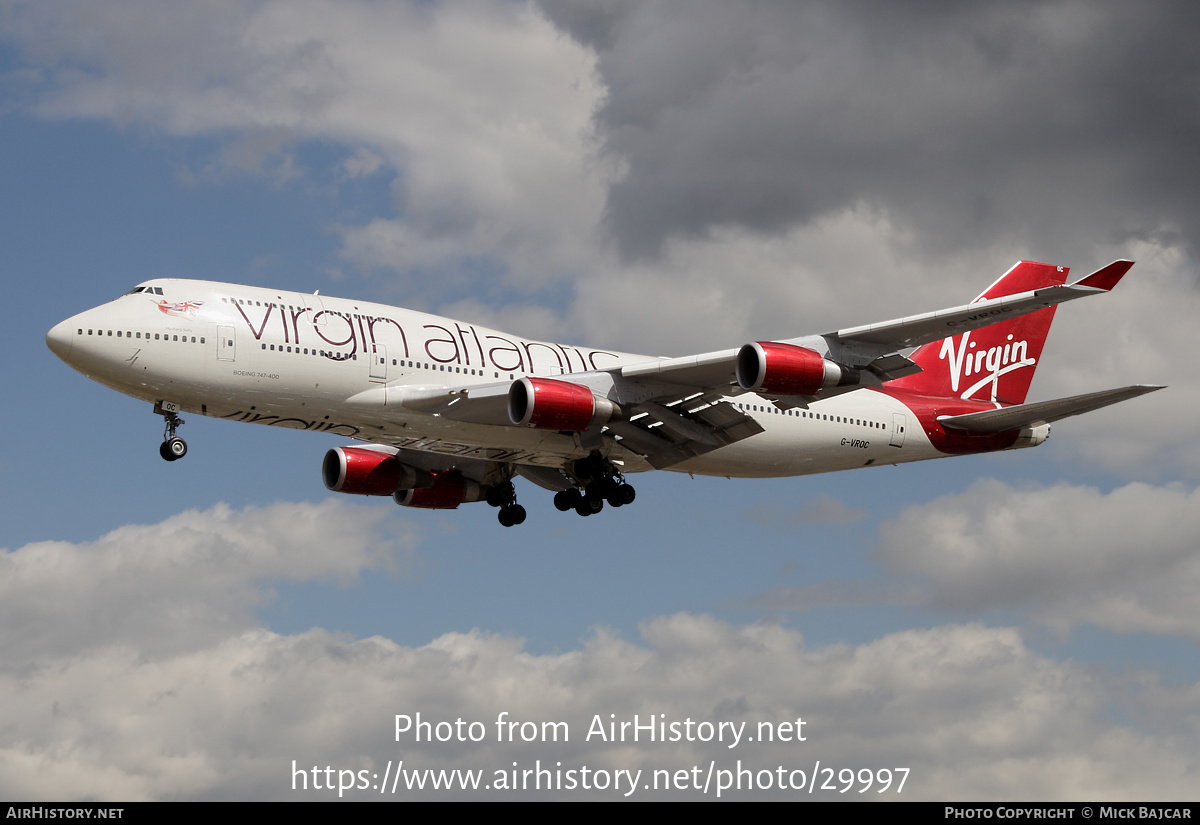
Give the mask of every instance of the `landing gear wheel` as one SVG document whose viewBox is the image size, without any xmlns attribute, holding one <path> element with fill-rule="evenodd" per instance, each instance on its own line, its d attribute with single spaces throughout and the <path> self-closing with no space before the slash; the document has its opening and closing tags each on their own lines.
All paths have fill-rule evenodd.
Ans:
<svg viewBox="0 0 1200 825">
<path fill-rule="evenodd" d="M 498 516 L 500 522 L 504 527 L 513 526 L 522 524 L 526 518 L 526 511 L 523 506 L 516 504 L 511 504 L 500 509 Z"/>
<path fill-rule="evenodd" d="M 632 488 L 627 484 L 610 479 L 606 491 L 606 499 L 610 506 L 615 507 L 619 507 L 632 502 L 633 498 L 632 493 Z"/>
<path fill-rule="evenodd" d="M 577 489 L 568 489 L 556 493 L 553 499 L 554 505 L 559 511 L 565 512 L 576 508 L 583 498 Z"/>
<path fill-rule="evenodd" d="M 526 520 L 526 512 L 525 508 L 516 503 L 516 489 L 511 481 L 504 481 L 491 485 L 487 490 L 484 497 L 487 503 L 491 506 L 499 508 L 498 521 L 502 526 L 509 527 L 521 524 Z"/>
<path fill-rule="evenodd" d="M 603 503 L 607 495 L 607 484 L 602 480 L 590 482 L 587 486 L 585 492 L 585 498 L 589 501 L 596 503 Z"/>
<path fill-rule="evenodd" d="M 187 447 L 186 442 L 181 438 L 176 437 L 169 439 L 166 443 L 167 449 L 175 459 L 179 459 L 185 456 L 187 452 Z"/>
<path fill-rule="evenodd" d="M 630 504 L 635 500 L 636 494 L 635 489 L 631 485 L 624 483 L 618 487 L 618 493 L 622 505 Z"/>
<path fill-rule="evenodd" d="M 617 464 L 607 459 L 598 451 L 594 451 L 585 458 L 579 459 L 571 463 L 569 472 L 564 471 L 572 481 L 581 488 L 575 494 L 580 497 L 571 502 L 563 492 L 555 497 L 556 506 L 565 510 L 568 504 L 581 515 L 590 515 L 600 511 L 605 503 L 614 508 L 624 506 L 633 502 L 636 495 L 632 486 L 627 483 Z"/>
<path fill-rule="evenodd" d="M 503 482 L 503 483 L 492 485 L 487 491 L 486 496 L 486 500 L 489 505 L 495 507 L 502 507 L 514 503 L 516 498 L 516 493 L 514 485 L 510 482 Z"/>
<path fill-rule="evenodd" d="M 175 461 L 185 456 L 187 452 L 187 446 L 185 441 L 178 437 L 173 437 L 163 442 L 160 446 L 160 456 L 167 461 Z"/>
<path fill-rule="evenodd" d="M 604 504 L 603 500 L 595 501 L 589 498 L 583 498 L 575 508 L 577 513 L 582 516 L 588 516 L 600 512 L 603 508 Z"/>
</svg>

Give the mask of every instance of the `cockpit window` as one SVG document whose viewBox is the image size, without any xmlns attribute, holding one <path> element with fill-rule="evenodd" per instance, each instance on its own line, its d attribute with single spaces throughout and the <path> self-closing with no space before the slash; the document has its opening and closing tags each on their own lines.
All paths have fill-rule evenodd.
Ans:
<svg viewBox="0 0 1200 825">
<path fill-rule="evenodd" d="M 163 295 L 163 291 L 161 287 L 147 286 L 138 286 L 128 291 L 125 295 L 141 293 Z"/>
<path fill-rule="evenodd" d="M 144 291 L 145 287 L 138 286 L 130 290 L 126 293 L 126 295 L 139 293 Z"/>
</svg>

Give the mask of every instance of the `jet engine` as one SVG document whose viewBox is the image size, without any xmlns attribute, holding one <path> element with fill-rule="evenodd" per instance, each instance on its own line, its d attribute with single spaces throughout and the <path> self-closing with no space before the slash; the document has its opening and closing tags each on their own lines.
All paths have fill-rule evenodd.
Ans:
<svg viewBox="0 0 1200 825">
<path fill-rule="evenodd" d="M 434 487 L 435 479 L 431 473 L 412 467 L 399 461 L 394 454 L 371 449 L 350 447 L 338 447 L 328 451 L 323 461 L 322 476 L 326 487 L 332 491 L 362 495 L 390 496 L 398 490 Z"/>
<path fill-rule="evenodd" d="M 820 390 L 848 383 L 855 377 L 853 372 L 825 358 L 814 350 L 793 345 L 771 342 L 757 342 L 744 345 L 739 351 L 736 362 L 736 376 L 738 384 L 745 390 L 784 396 L 815 396 Z"/>
<path fill-rule="evenodd" d="M 476 482 L 464 478 L 455 471 L 432 473 L 433 482 L 431 486 L 417 489 L 397 489 L 394 495 L 395 502 L 402 506 L 430 509 L 455 509 L 462 503 L 480 501 L 485 497 L 485 488 Z"/>
<path fill-rule="evenodd" d="M 600 425 L 609 420 L 618 409 L 610 400 L 595 395 L 590 388 L 569 382 L 550 379 L 524 377 L 512 385 L 509 392 L 508 407 L 509 418 L 514 424 L 547 430 L 581 432 L 588 429 L 593 423 Z"/>
</svg>

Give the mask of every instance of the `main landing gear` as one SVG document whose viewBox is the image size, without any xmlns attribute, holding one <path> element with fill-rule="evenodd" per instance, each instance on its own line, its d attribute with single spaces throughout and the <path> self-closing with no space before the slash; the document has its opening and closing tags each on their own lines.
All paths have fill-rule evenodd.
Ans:
<svg viewBox="0 0 1200 825">
<path fill-rule="evenodd" d="M 518 525 L 524 522 L 526 518 L 526 511 L 524 507 L 516 503 L 516 490 L 511 481 L 506 481 L 491 486 L 487 491 L 485 499 L 489 505 L 499 508 L 498 519 L 501 525 L 507 527 Z"/>
<path fill-rule="evenodd" d="M 584 484 L 583 489 L 573 488 L 556 493 L 553 500 L 556 508 L 561 511 L 575 510 L 580 516 L 587 516 L 600 512 L 606 502 L 613 507 L 619 507 L 634 502 L 636 494 L 634 488 L 626 482 L 614 465 L 595 452 L 586 458 L 577 460 L 572 468 L 576 477 Z"/>
<path fill-rule="evenodd" d="M 164 440 L 160 446 L 160 456 L 166 461 L 175 461 L 185 456 L 188 450 L 185 440 L 176 436 L 176 429 L 186 423 L 173 411 L 165 411 L 158 407 L 165 420 Z"/>
</svg>

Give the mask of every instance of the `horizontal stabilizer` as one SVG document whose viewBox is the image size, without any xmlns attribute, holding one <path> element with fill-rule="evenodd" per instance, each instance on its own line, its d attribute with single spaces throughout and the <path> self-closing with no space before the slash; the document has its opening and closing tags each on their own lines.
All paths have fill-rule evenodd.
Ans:
<svg viewBox="0 0 1200 825">
<path fill-rule="evenodd" d="M 1011 406 L 998 409 L 953 416 L 942 416 L 937 419 L 944 427 L 983 433 L 1004 431 L 1045 424 L 1064 418 L 1088 412 L 1164 388 L 1160 385 L 1134 385 L 1131 386 L 1047 401 Z"/>
</svg>

